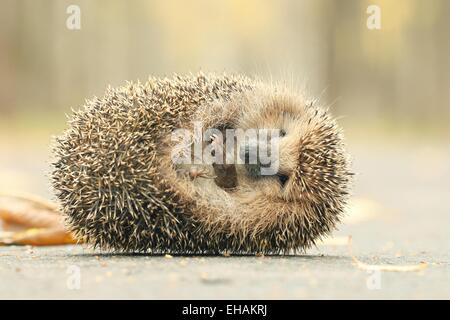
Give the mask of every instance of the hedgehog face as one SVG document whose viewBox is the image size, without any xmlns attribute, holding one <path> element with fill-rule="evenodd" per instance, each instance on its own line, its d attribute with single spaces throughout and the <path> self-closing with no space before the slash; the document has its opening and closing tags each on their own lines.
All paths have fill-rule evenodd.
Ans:
<svg viewBox="0 0 450 320">
<path fill-rule="evenodd" d="M 244 131 L 265 129 L 277 131 L 276 141 L 277 147 L 275 154 L 270 150 L 272 163 L 262 164 L 259 160 L 255 163 L 248 163 L 248 153 L 252 150 L 259 150 L 261 139 L 243 141 L 235 143 L 234 158 L 238 158 L 246 164 L 227 165 L 214 167 L 215 175 L 223 178 L 216 180 L 216 185 L 222 188 L 235 191 L 237 186 L 242 194 L 254 194 L 259 192 L 260 196 L 279 200 L 281 204 L 309 201 L 318 203 L 325 202 L 334 197 L 344 197 L 349 183 L 348 162 L 342 142 L 341 134 L 334 120 L 325 109 L 311 104 L 307 104 L 302 96 L 297 96 L 282 89 L 267 90 L 265 86 L 262 90 L 256 89 L 236 95 L 224 102 L 218 102 L 201 108 L 198 118 L 206 120 L 207 127 L 223 129 L 236 129 Z M 277 169 L 270 174 L 261 174 L 262 168 L 268 164 Z M 258 151 L 258 157 L 262 155 Z"/>
<path fill-rule="evenodd" d="M 275 142 L 277 145 L 276 155 L 271 153 L 272 161 L 276 161 L 277 171 L 270 175 L 260 175 L 260 165 L 245 164 L 245 171 L 241 170 L 241 174 L 247 174 L 251 180 L 272 195 L 276 194 L 280 197 L 285 198 L 292 194 L 299 194 L 292 189 L 296 186 L 294 179 L 299 167 L 299 158 L 300 144 L 305 130 L 304 125 L 305 123 L 304 118 L 307 114 L 306 106 L 297 98 L 293 98 L 283 95 L 271 95 L 258 93 L 258 95 L 247 96 L 243 104 L 245 105 L 239 118 L 236 123 L 236 126 L 244 130 L 251 129 L 261 129 L 276 130 L 278 134 Z M 239 151 L 239 155 L 245 154 L 249 150 L 257 150 L 257 145 L 249 145 L 248 141 L 243 144 L 238 145 Z"/>
<path fill-rule="evenodd" d="M 284 201 L 297 201 L 302 200 L 321 201 L 333 195 L 346 192 L 339 187 L 348 184 L 347 160 L 341 143 L 342 139 L 334 121 L 325 109 L 311 105 L 307 105 L 302 97 L 296 97 L 281 93 L 271 94 L 258 92 L 254 94 L 247 94 L 245 98 L 240 101 L 242 109 L 235 123 L 238 128 L 245 129 L 276 129 L 279 133 L 277 140 L 278 147 L 276 161 L 277 171 L 270 175 L 260 175 L 260 165 L 245 165 L 245 170 L 238 170 L 240 177 L 248 182 L 249 187 L 259 189 L 267 196 L 280 198 Z M 256 148 L 255 146 L 249 148 L 247 144 L 238 146 L 241 156 L 249 149 Z"/>
</svg>

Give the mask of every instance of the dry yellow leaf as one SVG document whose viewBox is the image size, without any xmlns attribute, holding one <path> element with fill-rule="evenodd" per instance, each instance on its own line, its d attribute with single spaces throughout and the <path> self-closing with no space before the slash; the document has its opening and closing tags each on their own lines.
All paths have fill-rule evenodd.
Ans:
<svg viewBox="0 0 450 320">
<path fill-rule="evenodd" d="M 78 242 L 63 228 L 44 228 L 40 229 L 34 228 L 32 229 L 28 229 L 22 232 L 4 233 L 0 237 L 0 243 L 8 245 L 27 245 L 38 246 L 55 245 L 74 244 Z"/>
<path fill-rule="evenodd" d="M 35 246 L 56 245 L 73 244 L 77 243 L 74 237 L 65 229 L 62 216 L 58 210 L 57 205 L 51 202 L 33 195 L 19 194 L 6 194 L 0 193 L 0 219 L 4 231 L 0 233 L 0 245 L 31 245 Z"/>
<path fill-rule="evenodd" d="M 53 205 L 47 201 L 31 196 L 27 196 L 27 199 L 25 196 L 9 195 L 0 194 L 0 218 L 3 222 L 4 229 L 8 228 L 12 229 L 39 228 L 60 227 L 63 225 L 61 216 L 56 208 L 56 205 Z"/>
</svg>

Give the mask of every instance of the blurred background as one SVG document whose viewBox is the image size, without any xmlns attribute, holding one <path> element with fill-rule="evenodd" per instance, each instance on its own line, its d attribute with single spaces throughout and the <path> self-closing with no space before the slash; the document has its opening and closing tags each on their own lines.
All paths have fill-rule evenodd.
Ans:
<svg viewBox="0 0 450 320">
<path fill-rule="evenodd" d="M 341 234 L 359 235 L 365 246 L 380 250 L 390 243 L 416 250 L 440 250 L 448 245 L 450 177 L 449 121 L 450 117 L 450 0 L 338 0 L 244 0 L 134 1 L 102 0 L 0 0 L 0 190 L 33 192 L 51 198 L 48 177 L 50 136 L 59 134 L 66 127 L 66 115 L 83 105 L 84 99 L 102 95 L 107 85 L 118 86 L 129 80 L 144 80 L 150 75 L 160 76 L 198 71 L 237 72 L 270 80 L 274 79 L 297 85 L 325 105 L 329 105 L 345 131 L 349 150 L 352 154 L 356 173 L 355 194 L 348 221 L 341 230 Z M 69 30 L 65 22 L 70 15 L 66 11 L 69 5 L 79 5 L 81 16 L 81 29 Z M 368 30 L 368 5 L 377 5 L 381 10 L 381 30 Z"/>
</svg>

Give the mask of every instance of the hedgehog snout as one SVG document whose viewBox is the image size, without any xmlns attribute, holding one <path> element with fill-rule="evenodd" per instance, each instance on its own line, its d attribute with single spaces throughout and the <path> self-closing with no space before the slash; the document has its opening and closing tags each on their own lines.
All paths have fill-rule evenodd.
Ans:
<svg viewBox="0 0 450 320">
<path fill-rule="evenodd" d="M 257 161 L 258 151 L 258 144 L 257 140 L 253 139 L 247 139 L 247 140 L 240 144 L 239 147 L 239 156 L 242 161 L 246 164 L 252 164 L 252 162 L 256 162 Z"/>
<path fill-rule="evenodd" d="M 274 148 L 273 143 L 264 143 L 255 139 L 247 139 L 238 146 L 238 154 L 241 161 L 245 166 L 249 175 L 254 177 L 275 176 L 279 174 L 279 162 L 280 160 L 278 148 Z M 271 142 L 279 143 L 273 139 Z"/>
</svg>

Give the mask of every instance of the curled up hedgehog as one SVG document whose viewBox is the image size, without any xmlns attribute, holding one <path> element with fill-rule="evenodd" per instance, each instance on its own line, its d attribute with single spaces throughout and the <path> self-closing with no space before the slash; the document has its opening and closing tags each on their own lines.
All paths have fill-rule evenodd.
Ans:
<svg viewBox="0 0 450 320">
<path fill-rule="evenodd" d="M 272 254 L 302 251 L 333 230 L 341 217 L 348 197 L 351 180 L 348 157 L 344 148 L 342 135 L 335 121 L 325 109 L 305 101 L 304 97 L 281 86 L 267 85 L 258 80 L 236 75 L 200 74 L 161 79 L 151 78 L 145 83 L 130 83 L 117 89 L 109 88 L 103 98 L 95 98 L 87 102 L 83 109 L 75 112 L 64 135 L 55 140 L 52 183 L 69 228 L 77 237 L 96 247 L 119 252 L 173 253 L 185 254 L 219 254 L 223 253 L 248 254 L 261 253 Z M 245 137 L 239 140 L 225 133 L 239 129 L 278 133 L 266 139 L 271 144 L 267 154 L 274 155 L 269 162 L 260 160 L 256 151 L 256 161 L 249 161 L 253 150 L 264 149 L 254 137 Z M 200 161 L 197 150 L 208 150 L 211 161 Z M 195 132 L 200 130 L 200 134 L 176 138 L 180 128 L 185 132 Z M 269 167 L 277 169 L 272 172 L 261 173 Z M 184 157 L 185 162 L 176 161 Z"/>
</svg>

